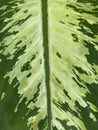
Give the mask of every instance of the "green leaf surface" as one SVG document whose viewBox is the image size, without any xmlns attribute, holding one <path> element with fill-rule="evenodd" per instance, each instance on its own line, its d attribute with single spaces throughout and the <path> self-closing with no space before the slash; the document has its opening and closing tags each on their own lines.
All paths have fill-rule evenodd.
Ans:
<svg viewBox="0 0 98 130">
<path fill-rule="evenodd" d="M 0 130 L 68 130 L 98 130 L 98 1 L 96 0 L 47 0 L 0 0 L 0 100 Z"/>
</svg>

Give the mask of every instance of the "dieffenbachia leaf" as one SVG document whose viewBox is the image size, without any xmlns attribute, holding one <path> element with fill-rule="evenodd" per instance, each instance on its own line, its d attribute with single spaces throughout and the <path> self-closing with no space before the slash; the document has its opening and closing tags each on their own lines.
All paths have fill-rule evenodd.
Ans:
<svg viewBox="0 0 98 130">
<path fill-rule="evenodd" d="M 98 128 L 98 84 L 98 17 L 98 1 L 84 0 L 86 1 L 76 0 L 13 0 L 15 1 L 9 0 L 1 0 L 0 3 L 0 91 L 1 97 L 0 113 L 1 117 L 0 122 L 6 126 L 1 125 L 0 130 L 4 130 L 5 129 L 9 130 L 14 129 L 24 130 L 28 128 L 17 127 L 19 123 L 12 127 L 7 126 L 4 117 L 1 112 L 6 113 L 3 109 L 6 110 L 5 107 L 9 104 L 15 108 L 10 111 L 10 114 L 14 112 L 13 115 L 19 112 L 20 117 L 22 121 L 22 116 L 27 119 L 27 126 L 32 130 L 97 130 Z M 9 119 L 10 121 L 10 117 L 5 117 Z M 15 95 L 14 97 L 13 92 Z"/>
</svg>

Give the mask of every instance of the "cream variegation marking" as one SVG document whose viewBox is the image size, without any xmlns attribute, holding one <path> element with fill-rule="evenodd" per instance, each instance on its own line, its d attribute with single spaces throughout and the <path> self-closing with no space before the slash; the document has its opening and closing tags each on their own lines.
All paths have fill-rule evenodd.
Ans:
<svg viewBox="0 0 98 130">
<path fill-rule="evenodd" d="M 2 42 L 7 46 L 1 53 L 5 56 L 10 55 L 6 58 L 9 60 L 13 60 L 16 55 L 16 51 L 17 52 L 23 48 L 24 50 L 22 54 L 18 56 L 16 62 L 13 66 L 11 70 L 5 75 L 5 78 L 9 77 L 9 85 L 13 82 L 16 77 L 17 79 L 18 83 L 18 94 L 20 95 L 20 99 L 15 108 L 14 112 L 18 112 L 18 107 L 26 97 L 26 105 L 28 109 L 33 110 L 37 107 L 39 109 L 37 114 L 33 117 L 32 116 L 28 118 L 28 126 L 32 129 L 39 130 L 38 125 L 40 121 L 44 119 L 47 115 L 47 103 L 45 79 L 44 59 L 43 56 L 44 50 L 43 45 L 42 22 L 41 5 L 41 1 L 39 0 L 24 0 L 22 4 L 17 1 L 17 5 L 16 8 L 20 10 L 14 14 L 11 18 L 6 18 L 3 22 L 8 22 L 1 31 L 1 33 L 7 30 L 8 28 L 8 33 L 12 33 L 12 35 L 10 35 L 6 36 Z M 37 96 L 35 101 L 33 101 L 34 96 L 37 92 Z M 15 32 L 16 30 L 16 34 L 14 36 L 13 32 Z M 30 70 L 26 64 L 30 66 Z M 6 7 L 6 6 L 2 8 L 3 9 L 7 8 Z M 29 78 L 27 76 L 30 74 Z M 14 5 L 13 8 L 15 8 Z M 23 13 L 26 12 L 28 13 Z M 24 67 L 26 66 L 27 68 Z"/>
<path fill-rule="evenodd" d="M 6 93 L 4 91 L 1 96 L 1 100 L 2 100 L 6 97 Z"/>
<path fill-rule="evenodd" d="M 98 37 L 98 35 L 94 36 L 97 38 L 93 38 L 85 34 L 84 35 L 82 31 L 80 31 L 81 26 L 80 25 L 80 19 L 84 19 L 88 21 L 88 23 L 92 25 L 97 23 L 98 19 L 94 16 L 88 13 L 81 13 L 77 11 L 79 10 L 76 11 L 68 5 L 71 5 L 84 11 L 91 11 L 94 7 L 90 5 L 92 4 L 87 4 L 85 7 L 83 2 L 79 3 L 75 0 L 74 1 L 54 0 L 50 0 L 49 3 L 49 35 L 50 51 L 50 55 L 51 83 L 52 91 L 51 89 L 52 97 L 52 107 L 53 123 L 53 127 L 64 130 L 67 128 L 71 129 L 72 125 L 73 126 L 78 130 L 86 130 L 88 129 L 85 123 L 82 119 L 82 115 L 79 112 L 82 110 L 76 106 L 76 102 L 78 102 L 81 107 L 82 108 L 86 110 L 88 106 L 88 102 L 86 100 L 88 93 L 90 96 L 91 92 L 87 86 L 86 83 L 90 85 L 94 83 L 98 84 L 98 75 L 95 75 L 93 68 L 95 69 L 97 74 L 98 74 L 98 66 L 94 65 L 92 66 L 90 63 L 88 63 L 86 55 L 89 55 L 89 49 L 85 46 L 84 41 L 91 42 L 88 44 L 90 44 L 94 45 L 96 49 L 98 46 L 94 43 Z M 94 122 L 98 122 L 93 112 L 89 113 L 88 119 L 90 117 Z M 84 29 L 89 33 L 92 33 L 90 28 L 84 25 Z M 95 110 L 94 107 L 91 102 L 89 102 L 90 106 L 90 109 Z M 75 68 L 80 68 L 85 72 L 81 73 L 80 73 L 78 69 Z M 61 119 L 61 121 L 66 120 L 62 127 L 62 125 L 60 121 Z M 64 108 L 63 106 L 66 102 L 66 107 Z M 60 56 L 58 58 L 57 52 Z M 78 87 L 80 83 L 81 87 Z M 75 116 L 74 113 L 78 113 Z M 77 36 L 75 37 L 73 39 L 73 36 Z"/>
</svg>

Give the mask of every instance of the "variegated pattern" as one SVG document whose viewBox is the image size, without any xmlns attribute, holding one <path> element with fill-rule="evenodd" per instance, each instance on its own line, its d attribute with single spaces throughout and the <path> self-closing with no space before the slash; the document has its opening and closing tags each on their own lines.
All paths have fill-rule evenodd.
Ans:
<svg viewBox="0 0 98 130">
<path fill-rule="evenodd" d="M 49 35 L 50 33 L 49 41 L 50 49 L 51 81 L 52 104 L 53 127 L 54 129 L 65 130 L 93 130 L 98 129 L 98 103 L 97 99 L 98 91 L 98 43 L 98 29 L 97 6 L 98 5 L 94 6 L 92 1 L 91 3 L 88 1 L 83 3 L 82 1 L 74 0 L 64 1 L 66 0 L 50 0 L 49 3 Z"/>
<path fill-rule="evenodd" d="M 23 118 L 27 117 L 27 125 L 30 130 L 98 130 L 98 64 L 98 0 L 84 0 L 86 1 L 78 0 L 48 0 L 47 3 L 48 17 L 47 15 L 48 23 L 48 43 L 44 44 L 48 44 L 49 58 L 49 68 L 45 67 L 46 58 L 44 54 L 46 50 L 45 51 L 45 46 L 43 43 L 45 37 L 43 37 L 43 27 L 42 25 L 43 21 L 42 6 L 45 6 L 41 2 L 45 0 L 7 0 L 1 0 L 0 3 L 0 93 L 1 99 L 0 103 L 2 108 L 2 104 L 8 96 L 14 88 L 17 94 L 19 99 L 15 103 L 15 108 L 12 112 L 18 113 L 22 103 L 26 108 L 26 112 Z M 45 81 L 49 76 L 50 93 L 48 94 L 47 84 Z M 45 70 L 46 68 L 49 69 L 50 74 L 46 75 Z M 51 111 L 47 108 L 49 100 L 50 101 Z M 0 130 L 4 130 L 2 126 Z M 48 111 L 52 114 L 50 116 Z M 7 93 L 8 89 L 10 92 Z M 2 111 L 0 108 L 0 112 Z"/>
<path fill-rule="evenodd" d="M 6 71 L 6 72 L 4 76 L 4 79 L 8 78 L 8 81 L 10 85 L 15 81 L 14 86 L 12 87 L 17 87 L 17 90 L 20 98 L 19 102 L 17 102 L 14 112 L 18 112 L 18 107 L 24 99 L 26 99 L 25 104 L 28 109 L 27 115 L 29 115 L 29 109 L 33 111 L 36 111 L 37 116 L 36 114 L 33 118 L 31 115 L 28 119 L 28 121 L 27 125 L 30 126 L 30 130 L 32 127 L 36 130 L 38 130 L 38 125 L 40 121 L 46 119 L 47 113 L 47 98 L 46 94 L 45 77 L 44 61 L 43 54 L 44 50 L 43 45 L 42 22 L 41 4 L 41 0 L 25 0 L 17 1 L 19 0 L 14 1 L 10 0 L 11 1 L 4 3 L 6 4 L 0 8 L 5 11 L 3 13 L 2 11 L 1 20 L 1 26 L 1 43 L 0 43 L 2 48 L 1 51 L 1 64 L 8 64 L 9 68 L 7 66 Z M 4 25 L 3 27 L 2 23 L 3 21 Z"/>
</svg>

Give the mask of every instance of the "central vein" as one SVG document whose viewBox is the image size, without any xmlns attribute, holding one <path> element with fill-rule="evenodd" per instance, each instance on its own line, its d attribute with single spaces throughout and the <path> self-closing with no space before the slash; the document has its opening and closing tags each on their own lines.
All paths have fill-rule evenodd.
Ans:
<svg viewBox="0 0 98 130">
<path fill-rule="evenodd" d="M 48 119 L 48 130 L 51 130 L 51 117 L 52 119 L 51 114 L 51 99 L 50 84 L 50 75 L 49 60 L 49 46 L 48 42 L 49 44 L 48 39 L 48 4 L 47 6 L 48 0 L 41 0 L 42 4 L 42 17 L 43 23 L 42 21 L 43 25 L 43 41 L 44 51 L 45 65 L 45 75 L 46 79 L 45 80 L 46 84 L 47 96 L 47 105 Z"/>
</svg>

